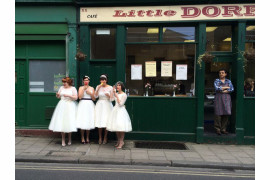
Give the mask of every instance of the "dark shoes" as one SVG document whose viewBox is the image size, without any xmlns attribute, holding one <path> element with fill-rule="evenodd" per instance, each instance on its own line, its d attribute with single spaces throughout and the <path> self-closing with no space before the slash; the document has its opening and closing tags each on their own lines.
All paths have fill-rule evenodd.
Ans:
<svg viewBox="0 0 270 180">
<path fill-rule="evenodd" d="M 220 130 L 218 130 L 215 132 L 219 135 L 221 135 L 221 134 Z"/>
<path fill-rule="evenodd" d="M 217 129 L 216 134 L 221 135 L 222 134 L 226 134 L 227 136 L 228 132 L 226 131 L 222 131 L 218 130 Z"/>
</svg>

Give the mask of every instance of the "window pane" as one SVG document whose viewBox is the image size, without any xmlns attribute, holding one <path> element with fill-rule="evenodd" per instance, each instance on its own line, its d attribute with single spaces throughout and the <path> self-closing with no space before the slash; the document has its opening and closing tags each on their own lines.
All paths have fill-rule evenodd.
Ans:
<svg viewBox="0 0 270 180">
<path fill-rule="evenodd" d="M 231 26 L 207 26 L 206 29 L 206 34 L 207 38 L 206 49 L 208 51 L 231 51 L 231 43 L 232 33 Z"/>
<path fill-rule="evenodd" d="M 245 48 L 247 53 L 248 52 L 250 53 L 246 56 L 245 71 L 245 81 L 244 90 L 245 96 L 255 96 L 255 54 L 252 53 L 255 53 L 255 43 L 245 43 Z"/>
<path fill-rule="evenodd" d="M 92 29 L 91 30 L 91 59 L 115 59 L 116 41 L 116 32 L 114 28 L 94 28 Z"/>
<path fill-rule="evenodd" d="M 195 27 L 164 27 L 163 30 L 163 42 L 195 42 Z"/>
<path fill-rule="evenodd" d="M 173 95 L 173 85 L 177 83 L 176 95 L 187 95 L 191 95 L 190 90 L 194 90 L 194 72 L 195 50 L 195 44 L 168 45 L 143 45 L 126 45 L 126 84 L 130 95 L 137 95 L 142 96 L 145 92 L 145 86 L 148 81 L 151 84 L 152 88 L 149 92 L 149 95 Z M 145 61 L 156 61 L 156 77 L 145 77 Z M 172 61 L 172 77 L 161 77 L 161 61 Z M 131 64 L 142 64 L 142 80 L 131 80 Z M 187 65 L 187 80 L 176 80 L 176 65 L 181 64 Z M 181 89 L 179 89 L 180 85 L 182 82 Z"/>
<path fill-rule="evenodd" d="M 254 42 L 255 38 L 255 26 L 253 25 L 249 26 L 247 26 L 246 29 L 246 41 L 252 41 L 253 40 Z"/>
<path fill-rule="evenodd" d="M 157 27 L 127 27 L 127 38 L 126 36 L 127 42 L 158 42 L 159 40 L 159 28 Z"/>
<path fill-rule="evenodd" d="M 66 71 L 66 66 L 65 61 L 53 60 L 33 60 L 29 61 L 29 92 L 56 92 L 62 84 L 61 79 L 66 76 L 65 75 Z"/>
</svg>

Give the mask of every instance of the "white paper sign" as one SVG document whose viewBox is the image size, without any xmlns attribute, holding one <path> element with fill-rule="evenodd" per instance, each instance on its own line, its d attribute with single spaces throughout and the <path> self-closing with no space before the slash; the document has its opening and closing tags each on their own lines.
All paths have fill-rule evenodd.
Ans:
<svg viewBox="0 0 270 180">
<path fill-rule="evenodd" d="M 176 65 L 176 80 L 187 80 L 187 65 L 185 64 L 180 64 Z"/>
<path fill-rule="evenodd" d="M 156 77 L 156 61 L 146 61 L 145 64 L 145 77 Z"/>
<path fill-rule="evenodd" d="M 161 61 L 161 77 L 172 77 L 172 61 Z"/>
<path fill-rule="evenodd" d="M 132 64 L 131 67 L 131 80 L 142 80 L 142 64 Z"/>
</svg>

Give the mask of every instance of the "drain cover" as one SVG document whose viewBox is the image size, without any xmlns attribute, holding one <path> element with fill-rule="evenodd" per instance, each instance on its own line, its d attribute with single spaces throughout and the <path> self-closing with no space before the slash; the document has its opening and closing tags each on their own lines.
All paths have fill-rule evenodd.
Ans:
<svg viewBox="0 0 270 180">
<path fill-rule="evenodd" d="M 137 141 L 139 142 L 135 142 L 135 148 L 139 148 L 156 149 L 169 149 L 182 150 L 186 150 L 188 149 L 185 145 L 184 143 L 174 142 L 153 142 Z"/>
</svg>

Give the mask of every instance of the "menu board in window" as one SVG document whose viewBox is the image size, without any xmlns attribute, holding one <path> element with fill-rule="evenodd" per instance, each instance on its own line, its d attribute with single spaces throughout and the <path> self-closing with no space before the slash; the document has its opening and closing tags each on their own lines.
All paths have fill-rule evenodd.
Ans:
<svg viewBox="0 0 270 180">
<path fill-rule="evenodd" d="M 161 61 L 161 76 L 164 77 L 172 77 L 172 61 Z"/>
<path fill-rule="evenodd" d="M 142 80 L 142 64 L 132 64 L 131 67 L 131 80 Z"/>
<path fill-rule="evenodd" d="M 145 64 L 145 76 L 148 77 L 156 77 L 156 61 L 146 61 Z"/>
<path fill-rule="evenodd" d="M 176 65 L 176 80 L 187 80 L 187 65 L 185 64 L 180 64 Z"/>
</svg>

